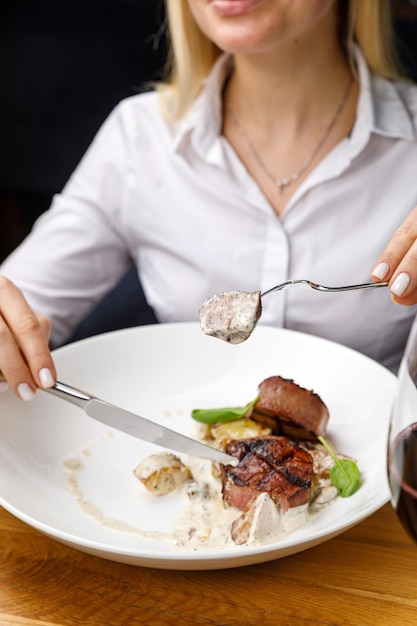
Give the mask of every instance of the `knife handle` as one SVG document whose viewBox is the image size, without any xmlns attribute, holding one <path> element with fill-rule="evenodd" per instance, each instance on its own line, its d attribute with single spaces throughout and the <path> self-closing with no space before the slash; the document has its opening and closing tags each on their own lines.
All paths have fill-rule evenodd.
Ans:
<svg viewBox="0 0 417 626">
<path fill-rule="evenodd" d="M 54 395 L 71 403 L 80 408 L 84 409 L 87 403 L 94 398 L 94 397 L 80 390 L 63 383 L 57 381 L 54 387 L 43 390 L 53 395 Z"/>
</svg>

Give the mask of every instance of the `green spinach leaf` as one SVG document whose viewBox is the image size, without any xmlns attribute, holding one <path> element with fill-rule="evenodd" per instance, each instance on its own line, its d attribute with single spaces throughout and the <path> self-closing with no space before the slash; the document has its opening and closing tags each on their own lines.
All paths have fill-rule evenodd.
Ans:
<svg viewBox="0 0 417 626">
<path fill-rule="evenodd" d="M 357 491 L 360 485 L 360 472 L 358 466 L 353 460 L 347 459 L 339 459 L 328 443 L 323 437 L 319 436 L 318 439 L 324 446 L 332 457 L 335 462 L 331 469 L 329 474 L 331 482 L 338 490 L 339 494 L 343 497 L 348 497 Z"/>
<path fill-rule="evenodd" d="M 191 414 L 194 420 L 207 424 L 213 424 L 221 422 L 226 422 L 239 419 L 245 417 L 257 402 L 260 397 L 256 397 L 251 403 L 243 407 L 230 407 L 210 409 L 194 409 Z"/>
</svg>

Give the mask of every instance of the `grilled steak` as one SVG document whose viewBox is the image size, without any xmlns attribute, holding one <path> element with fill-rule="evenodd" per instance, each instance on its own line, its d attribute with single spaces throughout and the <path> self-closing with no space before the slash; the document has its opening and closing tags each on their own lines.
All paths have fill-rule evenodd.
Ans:
<svg viewBox="0 0 417 626">
<path fill-rule="evenodd" d="M 239 509 L 244 510 L 249 501 L 263 492 L 267 493 L 281 512 L 285 513 L 288 509 L 309 503 L 313 473 L 313 461 L 311 456 L 308 452 L 294 444 L 287 437 L 270 435 L 262 437 L 228 441 L 226 445 L 226 452 L 238 458 L 239 462 L 237 466 L 227 465 L 222 466 L 222 487 L 224 503 Z"/>
<path fill-rule="evenodd" d="M 224 292 L 205 301 L 200 308 L 200 322 L 201 328 L 205 334 L 216 337 L 232 344 L 237 344 L 246 340 L 250 335 L 254 329 L 261 314 L 262 309 L 260 291 L 251 292 L 235 291 Z"/>
<path fill-rule="evenodd" d="M 317 436 L 325 434 L 329 418 L 329 411 L 319 396 L 314 392 L 299 386 L 291 380 L 277 376 L 273 376 L 264 380 L 259 387 L 259 399 L 253 408 L 250 418 L 270 428 L 273 434 L 285 435 L 294 439 L 303 440 L 315 440 Z"/>
</svg>

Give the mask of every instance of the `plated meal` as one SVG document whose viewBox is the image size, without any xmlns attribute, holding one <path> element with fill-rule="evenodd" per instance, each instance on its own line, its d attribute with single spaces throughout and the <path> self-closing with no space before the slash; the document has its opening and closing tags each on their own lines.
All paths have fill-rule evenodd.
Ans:
<svg viewBox="0 0 417 626">
<path fill-rule="evenodd" d="M 279 376 L 272 376 L 261 382 L 256 399 L 243 407 L 207 410 L 199 409 L 192 411 L 192 416 L 204 427 L 199 432 L 201 440 L 239 459 L 237 465 L 224 465 L 199 461 L 195 470 L 195 459 L 185 464 L 177 455 L 163 451 L 143 459 L 134 471 L 135 475 L 154 496 L 161 497 L 183 489 L 190 501 L 179 520 L 173 522 L 180 531 L 172 534 L 177 545 L 201 545 L 219 548 L 225 543 L 262 545 L 284 537 L 301 526 L 341 495 L 352 495 L 359 486 L 359 471 L 354 461 L 337 457 L 324 439 L 329 418 L 328 408 L 317 394 Z M 341 482 L 337 480 L 335 470 L 341 472 Z M 353 484 L 351 480 L 352 465 L 355 469 Z M 350 481 L 350 490 L 345 491 Z"/>
<path fill-rule="evenodd" d="M 338 496 L 313 513 L 311 495 L 308 514 L 297 529 L 282 530 L 279 536 L 267 536 L 267 527 L 256 523 L 245 537 L 245 529 L 235 527 L 237 542 L 231 536 L 232 525 L 241 515 L 249 502 L 252 489 L 235 490 L 236 484 L 252 466 L 241 465 L 239 476 L 226 466 L 223 475 L 211 476 L 212 464 L 183 454 L 175 454 L 186 469 L 180 467 L 179 476 L 185 482 L 168 494 L 155 498 L 133 472 L 142 461 L 164 451 L 154 445 L 109 428 L 87 417 L 83 411 L 48 394 L 39 393 L 31 403 L 22 403 L 10 392 L 2 393 L 0 429 L 0 505 L 40 531 L 75 548 L 110 559 L 143 566 L 173 569 L 214 569 L 240 566 L 288 556 L 327 540 L 359 522 L 390 499 L 385 469 L 387 429 L 390 407 L 396 379 L 393 374 L 363 355 L 334 343 L 292 331 L 259 326 L 249 341 L 235 345 L 205 337 L 198 323 L 152 325 L 102 335 L 56 350 L 54 356 L 62 380 L 190 437 L 201 437 L 209 445 L 233 446 L 233 455 L 248 455 L 257 467 L 260 448 L 244 441 L 260 440 L 270 454 L 272 437 L 287 437 L 293 443 L 296 437 L 290 430 L 272 433 L 268 404 L 253 402 L 258 396 L 267 398 L 268 380 L 278 374 L 284 387 L 289 379 L 318 395 L 328 411 L 329 417 L 319 401 L 313 426 L 326 425 L 325 440 L 338 455 L 355 461 L 360 471 L 360 487 L 349 497 Z M 253 430 L 247 430 L 246 416 L 231 421 L 202 424 L 191 417 L 194 410 L 217 411 L 219 407 L 245 407 L 253 403 Z M 262 494 L 253 514 L 260 523 L 270 515 L 282 518 L 282 509 Z M 207 508 L 206 523 L 192 524 L 193 510 Z M 216 483 L 220 497 L 204 499 L 206 481 L 211 489 Z M 301 466 L 309 479 L 311 467 L 310 459 L 300 452 Z M 313 425 L 287 423 L 285 427 L 309 433 Z M 294 504 L 308 492 L 308 485 L 299 489 Z M 312 456 L 309 447 L 315 442 L 307 440 L 301 447 Z M 215 518 L 217 506 L 219 525 L 212 528 L 211 519 Z M 310 493 L 316 494 L 316 479 L 313 475 Z M 289 490 L 281 506 L 292 503 Z M 326 463 L 331 460 L 320 445 Z M 232 504 L 224 504 L 222 484 L 225 496 Z M 296 505 L 287 508 L 302 511 Z"/>
</svg>

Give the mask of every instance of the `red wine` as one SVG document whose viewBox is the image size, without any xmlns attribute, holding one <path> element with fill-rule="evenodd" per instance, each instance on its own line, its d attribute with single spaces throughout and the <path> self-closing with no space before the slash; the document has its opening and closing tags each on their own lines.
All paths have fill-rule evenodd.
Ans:
<svg viewBox="0 0 417 626">
<path fill-rule="evenodd" d="M 392 503 L 403 526 L 411 537 L 417 544 L 417 423 L 411 425 L 399 434 L 395 442 L 389 464 L 389 478 L 392 496 Z"/>
</svg>

